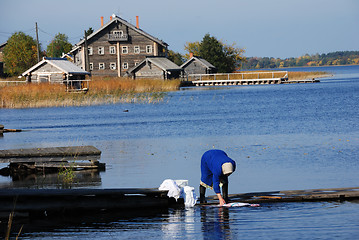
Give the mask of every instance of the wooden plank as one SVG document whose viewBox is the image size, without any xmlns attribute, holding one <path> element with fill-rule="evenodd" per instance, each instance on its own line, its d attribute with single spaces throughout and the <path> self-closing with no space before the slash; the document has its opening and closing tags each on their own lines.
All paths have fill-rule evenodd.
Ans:
<svg viewBox="0 0 359 240">
<path fill-rule="evenodd" d="M 132 195 L 139 195 L 156 196 L 160 196 L 164 194 L 166 195 L 168 191 L 163 190 L 159 190 L 156 188 L 130 188 L 108 189 L 87 189 L 82 189 L 0 189 L 0 198 L 6 197 L 27 196 L 84 196 L 95 195 L 99 196 Z"/>
<path fill-rule="evenodd" d="M 92 155 L 100 155 L 101 153 L 102 152 L 95 147 L 93 146 L 75 146 L 73 147 L 60 147 L 40 148 L 22 149 L 0 150 L 0 158 L 15 158 L 38 157 L 53 157 L 70 156 L 77 157 L 75 156 Z"/>
<path fill-rule="evenodd" d="M 100 163 L 96 164 L 92 162 L 53 162 L 49 163 L 47 162 L 44 162 L 40 163 L 35 163 L 34 166 L 36 168 L 60 168 L 58 169 L 64 168 L 83 169 L 96 169 L 100 167 Z"/>
<path fill-rule="evenodd" d="M 14 207 L 14 201 L 16 201 L 16 206 L 15 211 L 20 211 L 24 212 L 29 211 L 59 211 L 72 210 L 76 211 L 80 210 L 103 209 L 110 209 L 114 208 L 123 209 L 149 208 L 158 207 L 168 207 L 169 201 L 168 202 L 167 191 L 161 191 L 157 189 L 0 189 L 0 212 L 10 212 Z"/>
<path fill-rule="evenodd" d="M 265 192 L 261 192 L 238 194 L 233 194 L 229 195 L 230 200 L 234 202 L 256 203 L 283 202 L 294 202 L 317 201 L 338 201 L 348 200 L 359 199 L 359 187 L 352 188 L 339 188 L 319 189 L 299 190 L 281 191 Z M 218 198 L 214 195 L 207 198 L 210 204 L 218 204 Z"/>
</svg>

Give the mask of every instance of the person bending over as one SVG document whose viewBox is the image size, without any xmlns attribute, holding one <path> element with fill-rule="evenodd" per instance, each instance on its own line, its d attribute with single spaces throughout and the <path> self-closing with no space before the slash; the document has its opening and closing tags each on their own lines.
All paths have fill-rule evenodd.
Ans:
<svg viewBox="0 0 359 240">
<path fill-rule="evenodd" d="M 217 196 L 219 200 L 220 205 L 226 204 L 228 201 L 228 176 L 234 172 L 236 167 L 235 161 L 228 157 L 228 156 L 224 151 L 220 150 L 213 149 L 205 152 L 201 159 L 201 171 L 200 194 L 200 203 L 206 203 L 205 196 L 206 188 L 213 189 Z M 222 194 L 221 196 L 220 186 L 222 186 Z"/>
</svg>

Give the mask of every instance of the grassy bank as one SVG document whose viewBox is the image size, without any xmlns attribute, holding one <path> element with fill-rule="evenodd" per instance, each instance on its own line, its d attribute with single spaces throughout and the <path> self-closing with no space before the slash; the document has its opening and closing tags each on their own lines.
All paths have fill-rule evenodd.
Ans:
<svg viewBox="0 0 359 240">
<path fill-rule="evenodd" d="M 0 108 L 26 108 L 49 107 L 76 106 L 82 106 L 103 104 L 116 103 L 142 102 L 149 103 L 162 101 L 164 96 L 164 92 L 178 90 L 180 85 L 180 80 L 175 80 L 167 81 L 155 79 L 134 80 L 127 78 L 93 77 L 90 83 L 89 90 L 86 94 L 82 93 L 67 93 L 63 85 L 46 83 L 36 84 L 26 84 L 22 83 L 17 85 L 0 85 Z"/>
<path fill-rule="evenodd" d="M 20 83 L 16 84 L 0 83 L 0 108 L 27 108 L 50 107 L 81 106 L 118 103 L 152 103 L 162 101 L 165 95 L 165 92 L 178 90 L 181 84 L 180 80 L 139 79 L 135 80 L 128 78 L 106 77 L 93 77 L 87 93 L 69 93 L 65 91 L 64 85 L 44 83 L 38 84 L 30 84 Z M 289 72 L 289 80 L 298 80 L 316 78 L 327 76 L 328 74 L 324 72 Z"/>
</svg>

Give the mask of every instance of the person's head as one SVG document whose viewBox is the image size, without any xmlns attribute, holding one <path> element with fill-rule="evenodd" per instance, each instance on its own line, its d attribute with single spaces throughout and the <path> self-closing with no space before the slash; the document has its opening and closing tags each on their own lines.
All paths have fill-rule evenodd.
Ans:
<svg viewBox="0 0 359 240">
<path fill-rule="evenodd" d="M 232 163 L 228 162 L 223 164 L 222 165 L 222 169 L 223 175 L 228 176 L 233 173 L 233 167 Z"/>
</svg>

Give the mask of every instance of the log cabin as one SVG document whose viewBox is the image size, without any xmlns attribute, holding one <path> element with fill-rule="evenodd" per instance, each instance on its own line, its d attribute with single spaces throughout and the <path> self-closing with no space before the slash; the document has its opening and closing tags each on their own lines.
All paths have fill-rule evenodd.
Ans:
<svg viewBox="0 0 359 240">
<path fill-rule="evenodd" d="M 91 72 L 92 75 L 105 76 L 125 76 L 128 70 L 136 66 L 149 56 L 155 56 L 166 57 L 168 44 L 151 35 L 140 29 L 138 15 L 136 18 L 136 26 L 115 15 L 112 15 L 109 22 L 104 25 L 103 17 L 101 17 L 101 27 L 75 45 L 70 52 L 74 57 L 74 63 L 84 69 Z M 87 48 L 87 52 L 83 50 Z"/>
<path fill-rule="evenodd" d="M 214 66 L 206 60 L 198 56 L 194 56 L 191 52 L 190 57 L 190 59 L 181 65 L 181 67 L 187 75 L 192 74 L 210 74 L 217 73 L 217 70 L 215 66 Z"/>
</svg>

